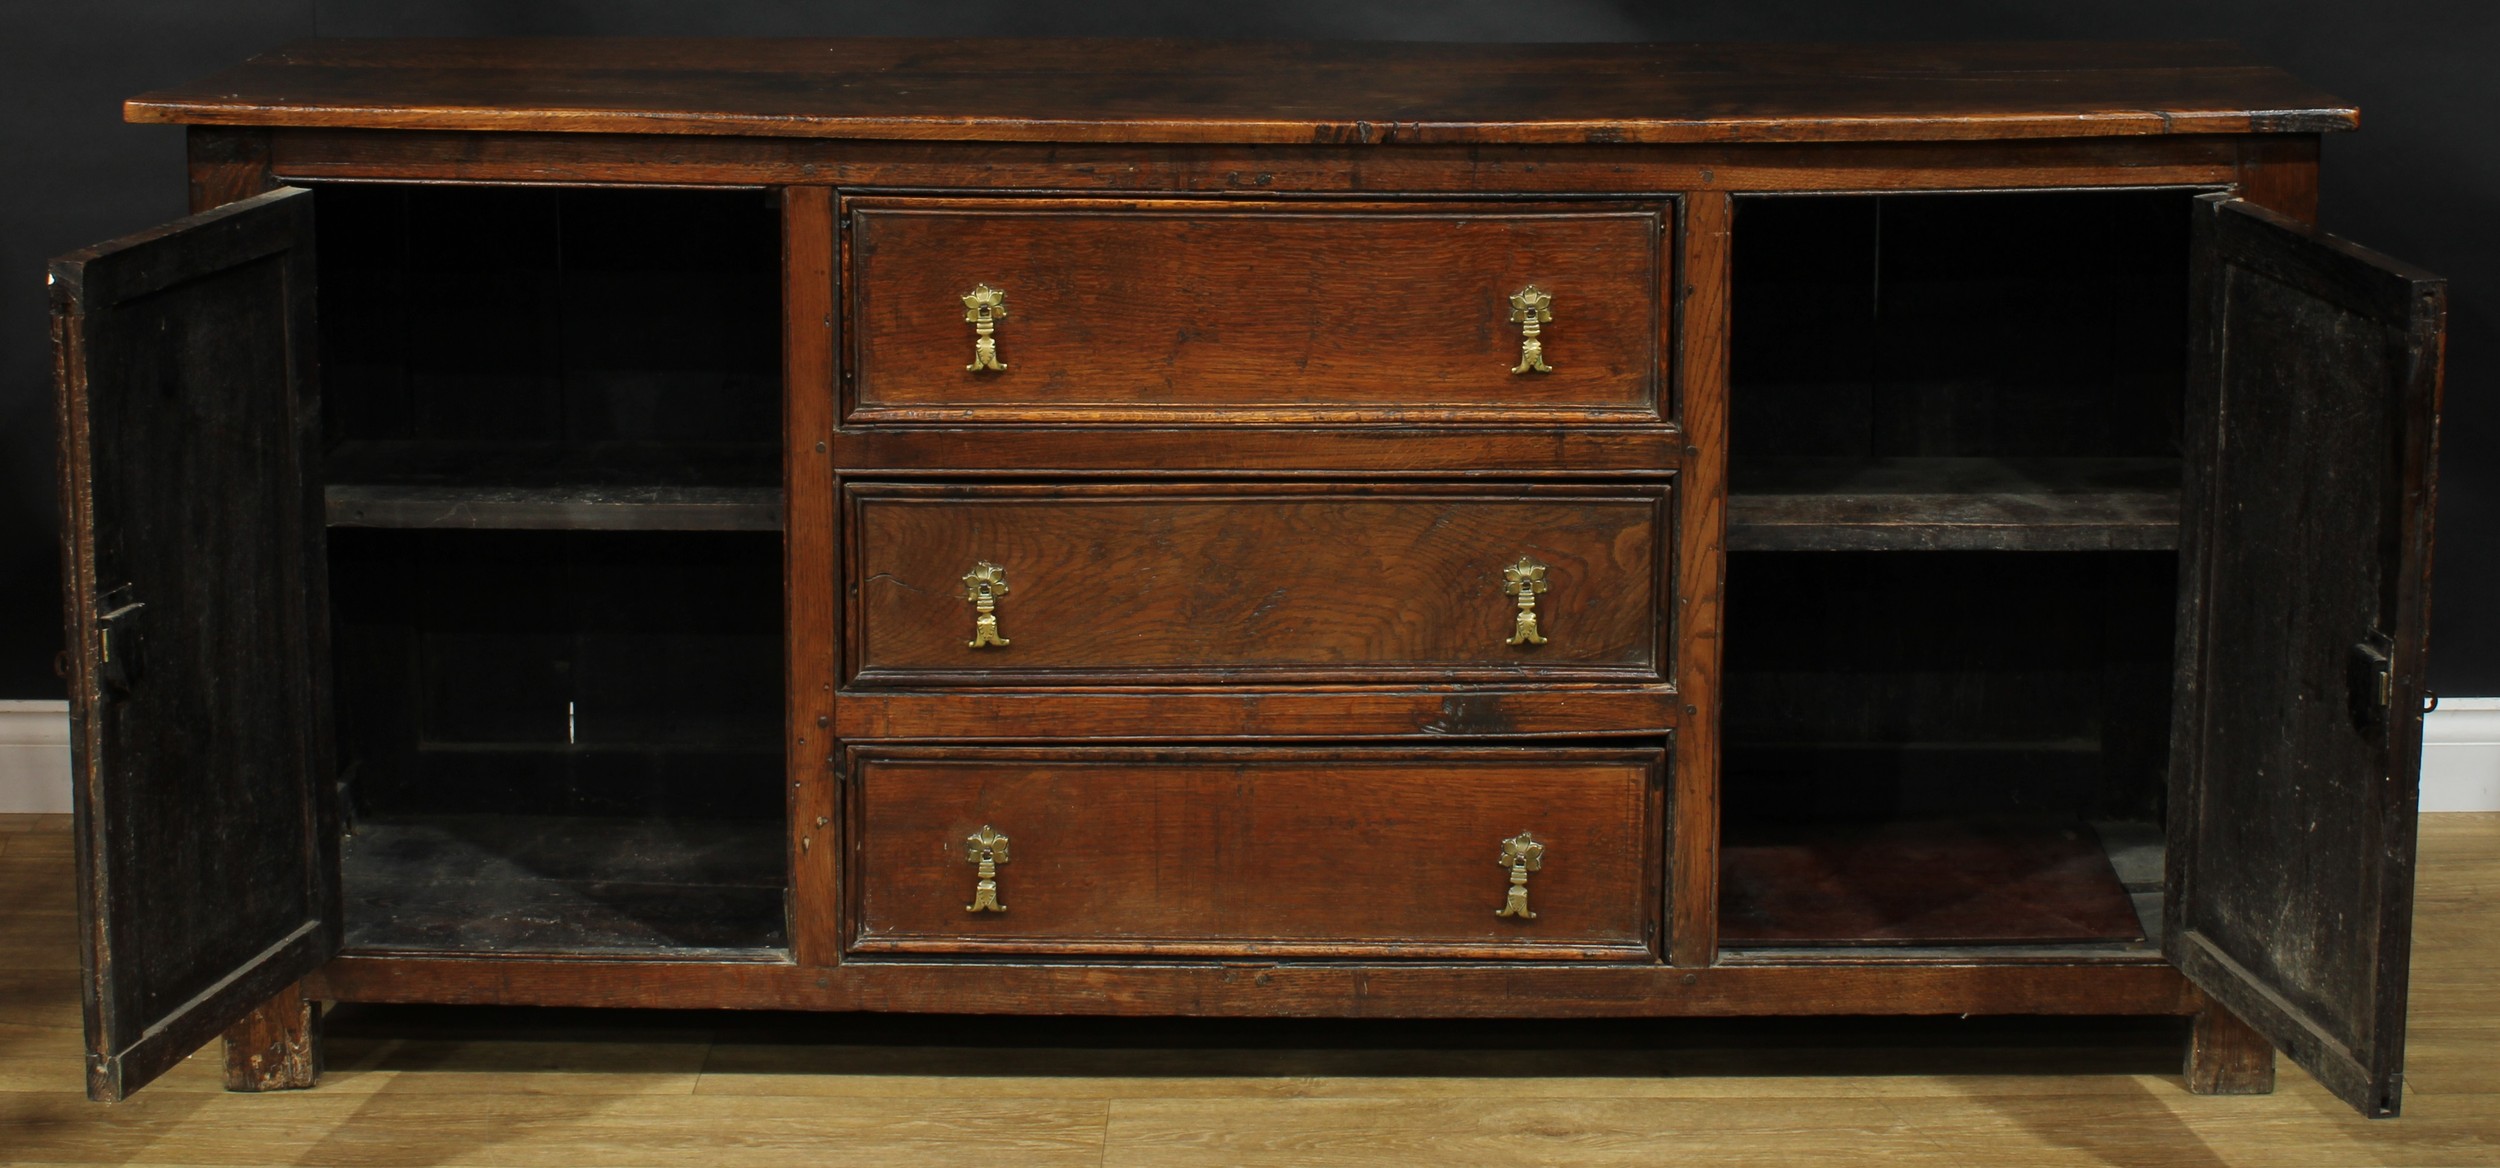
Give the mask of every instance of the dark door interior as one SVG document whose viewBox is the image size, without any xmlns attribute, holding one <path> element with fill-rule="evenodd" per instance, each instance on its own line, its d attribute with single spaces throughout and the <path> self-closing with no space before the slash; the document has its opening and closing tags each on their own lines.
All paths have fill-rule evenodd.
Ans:
<svg viewBox="0 0 2500 1168">
<path fill-rule="evenodd" d="M 2190 978 L 2365 1114 L 2394 1115 L 2400 1105 L 2419 772 L 2424 651 L 2445 288 L 2441 280 L 2225 196 L 2207 196 L 2195 210 L 2194 327 L 2182 528 L 2181 660 L 2170 792 L 2166 952 Z"/>
<path fill-rule="evenodd" d="M 62 422 L 67 576 L 90 1096 L 111 1101 L 138 1089 L 336 951 L 339 933 L 321 517 L 314 476 L 319 430 L 314 379 L 312 195 L 283 189 L 60 259 L 50 269 Z"/>
</svg>

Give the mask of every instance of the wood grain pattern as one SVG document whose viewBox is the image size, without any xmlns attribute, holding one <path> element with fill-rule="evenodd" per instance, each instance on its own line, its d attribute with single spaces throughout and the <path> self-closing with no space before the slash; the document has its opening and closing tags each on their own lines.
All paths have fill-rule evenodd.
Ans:
<svg viewBox="0 0 2500 1168">
<path fill-rule="evenodd" d="M 2097 839 L 2080 827 L 2054 822 L 2001 819 L 1750 825 L 1722 840 L 1721 943 L 1752 946 L 1978 945 L 2131 942 L 2142 937 L 2136 912 Z"/>
<path fill-rule="evenodd" d="M 788 960 L 785 918 L 790 885 L 779 822 L 708 819 L 683 814 L 632 818 L 516 814 L 422 815 L 366 814 L 342 848 L 346 948 L 358 952 L 577 955 L 719 961 Z"/>
<path fill-rule="evenodd" d="M 314 994 L 411 1000 L 1155 1015 L 1530 1017 L 1989 1012 L 2201 1014 L 2189 1082 L 2255 1082 L 2257 1045 L 2175 970 L 2119 946 L 1719 957 L 1721 600 L 1729 547 L 2162 547 L 2162 491 L 1841 490 L 1730 497 L 1730 350 L 1847 350 L 1817 323 L 1814 287 L 1849 264 L 1803 268 L 1783 312 L 1731 297 L 1737 193 L 2232 186 L 2250 202 L 2314 218 L 2319 137 L 2351 125 L 2348 107 L 2217 46 L 1256 45 L 1187 42 L 306 42 L 193 86 L 135 100 L 133 120 L 190 123 L 194 205 L 247 196 L 281 179 L 347 180 L 323 196 L 360 216 L 392 200 L 446 206 L 567 204 L 620 229 L 601 264 L 668 256 L 678 320 L 566 334 L 648 359 L 616 380 L 626 401 L 676 350 L 638 343 L 779 324 L 789 961 L 765 950 L 689 962 L 357 953 L 322 971 Z M 1994 453 L 1978 437 L 2073 443 L 2083 454 L 2167 454 L 2167 385 L 2153 368 L 2148 392 L 2099 409 L 2087 377 L 2042 381 L 2067 430 L 1983 382 L 2023 361 L 1954 363 L 1962 354 L 2093 353 L 2101 335 L 2167 337 L 2169 285 L 2090 280 L 2101 260 L 2180 250 L 2089 191 L 2031 200 L 2022 216 L 1970 216 L 1970 200 L 1898 199 L 1869 250 L 1891 306 L 1950 323 L 1909 340 L 1914 453 Z M 1547 949 L 1487 947 L 1480 921 L 1434 922 L 1409 898 L 1397 940 L 1365 932 L 1381 911 L 1276 859 L 1295 836 L 1362 858 L 1352 870 L 1374 885 L 1429 869 L 1397 832 L 1541 810 L 1634 841 L 1606 882 L 1641 897 L 1637 938 L 1620 911 Z M 880 846 L 861 824 L 959 832 L 976 794 L 1084 828 L 1105 863 L 1082 904 L 982 959 L 949 919 L 859 937 L 846 963 L 844 857 Z M 772 484 L 336 480 L 346 523 L 610 529 L 762 528 Z M 332 320 L 525 348 L 491 294 L 505 276 L 538 277 L 536 227 L 473 240 L 467 284 L 489 294 L 432 313 L 357 297 L 388 266 L 339 268 Z M 1539 604 L 1551 635 L 1526 662 L 1434 638 L 1482 621 L 1496 643 L 1510 613 L 1453 542 L 1520 542 L 1534 532 L 1610 576 Z M 773 187 L 781 243 L 777 306 L 768 235 L 739 230 L 739 259 L 709 265 L 709 211 L 635 248 L 639 199 L 739 202 L 765 226 L 754 196 L 506 192 L 477 202 L 463 184 Z M 977 524 L 1049 553 L 1006 604 L 1016 651 L 948 666 L 961 645 L 952 534 Z M 2130 649 L 2061 670 L 2113 694 L 2065 712 L 2101 729 L 2097 765 L 2143 769 L 2155 674 L 2129 655 L 2151 624 L 2106 605 L 2099 630 Z M 1517 338 L 1492 294 L 1468 300 L 1480 272 L 1525 283 L 1556 256 L 1598 290 L 1554 288 L 1556 375 L 1507 374 Z M 1627 777 L 1534 786 L 1463 760 L 1499 744 L 1579 775 L 1558 759 L 1665 751 L 1668 793 L 1618 814 Z M 1005 264 L 1013 313 L 1000 333 L 1011 376 L 966 377 L 959 266 Z M 2043 280 L 2068 326 L 2044 344 L 1985 310 Z M 2010 709 L 2031 684 L 2005 673 L 1932 679 L 1972 709 Z M 2402 595 L 2398 690 L 2418 684 L 2418 593 Z M 928 891 L 963 878 L 957 860 L 906 854 Z M 1266 879 L 1294 915 L 1209 893 Z M 867 529 L 899 499 L 942 521 Z M 1776 430 L 1778 395 L 1756 393 L 1741 425 Z M 345 542 L 530 537 L 340 532 Z M 947 635 L 891 654 L 878 630 Z M 2024 775 L 2018 793 L 2063 797 L 2060 777 Z M 1370 765 L 1397 774 L 1349 791 L 1340 772 Z M 225 1006 L 276 988 L 247 978 L 220 991 Z M 707 536 L 582 536 L 694 548 Z M 1086 508 L 1140 507 L 1121 522 L 1076 523 Z M 493 386 L 445 410 L 493 415 Z M 1223 1146 L 1267 1156 L 1292 1149 L 1251 1136 Z M 696 425 L 730 416 L 717 407 L 682 415 Z"/>
<path fill-rule="evenodd" d="M 363 180 L 580 184 L 831 185 L 846 189 L 1138 192 L 1271 196 L 1294 191 L 1377 195 L 1384 192 L 1478 195 L 1615 193 L 1649 195 L 1683 190 L 1770 191 L 1886 191 L 2228 185 L 2243 175 L 2242 138 L 2221 135 L 1909 143 L 1829 142 L 1672 145 L 1414 145 L 1363 154 L 1361 167 L 1349 167 L 1342 147 L 983 142 L 969 168 L 961 145 L 924 142 L 528 132 L 475 133 L 282 127 L 271 129 L 273 173 L 285 181 Z"/>
<path fill-rule="evenodd" d="M 1668 685 L 1611 685 L 1530 681 L 1510 684 L 1359 686 L 1317 684 L 1082 688 L 845 689 L 834 729 L 843 739 L 1031 739 L 1076 726 L 1098 741 L 1202 740 L 1228 738 L 1351 739 L 1421 736 L 1427 739 L 1656 737 L 1689 722 L 1679 695 Z"/>
<path fill-rule="evenodd" d="M 2178 460 L 2155 458 L 2002 459 L 1966 457 L 1745 459 L 1738 463 L 1729 501 L 1730 551 L 1999 550 L 2011 551 L 2162 550 L 2177 546 Z"/>
<path fill-rule="evenodd" d="M 2198 292 L 2182 551 L 2181 684 L 2174 701 L 2165 951 L 2214 997 L 2366 1114 L 2392 1115 L 2400 1108 L 2422 723 L 2423 677 L 2446 297 L 2445 281 L 2242 202 L 2211 195 L 2197 208 Z"/>
<path fill-rule="evenodd" d="M 822 188 L 792 188 L 783 192 L 784 487 L 790 518 L 784 540 L 784 634 L 787 646 L 786 717 L 791 946 L 795 960 L 817 966 L 838 961 L 841 893 L 838 840 L 832 830 L 839 814 L 836 787 L 836 692 L 843 649 L 838 565 L 845 522 L 837 505 L 836 459 L 830 446 L 836 425 L 836 359 L 841 327 L 836 308 L 836 226 L 831 192 Z"/>
<path fill-rule="evenodd" d="M 869 750 L 854 755 L 849 790 L 857 953 L 972 954 L 1655 959 L 1663 751 L 1198 751 Z M 997 868 L 1003 912 L 967 912 L 974 891 L 964 840 L 987 825 L 1010 837 L 1010 861 Z M 1499 844 L 1525 831 L 1545 846 L 1541 869 L 1528 875 L 1529 919 L 1497 916 L 1510 882 Z"/>
<path fill-rule="evenodd" d="M 193 214 L 264 193 L 278 185 L 271 171 L 271 134 L 267 129 L 194 126 L 187 132 L 188 210 Z"/>
<path fill-rule="evenodd" d="M 2216 45 L 1587 45 L 1058 40 L 544 40 L 318 40 L 298 42 L 195 84 L 134 97 L 125 107 L 131 121 L 411 129 L 522 130 L 986 141 L 1300 143 L 1376 146 L 1415 144 L 2069 138 L 2109 135 L 2332 131 L 2355 125 L 2351 107 Z"/>
<path fill-rule="evenodd" d="M 324 488 L 325 521 L 333 527 L 498 529 L 502 530 L 779 531 L 783 525 L 780 491 L 772 488 L 635 486 L 554 488 L 402 486 L 334 484 Z"/>
<path fill-rule="evenodd" d="M 1720 692 L 1728 503 L 1727 493 L 1733 202 L 1724 192 L 1695 191 L 1680 197 L 1676 402 L 1687 443 L 1678 476 L 1677 597 L 1674 609 L 1676 685 L 1683 700 L 1681 728 L 1675 739 L 1669 903 L 1669 955 L 1678 967 L 1707 967 L 1717 956 L 1721 757 Z"/>
<path fill-rule="evenodd" d="M 2295 1067 L 2270 1097 L 2197 1098 L 2180 1091 L 2175 1020 L 2003 1019 L 1438 1022 L 949 1017 L 351 1007 L 330 1015 L 323 1089 L 250 1097 L 223 1093 L 221 1060 L 195 1057 L 126 1105 L 96 1108 L 80 1096 L 73 931 L 19 932 L 9 924 L 63 919 L 72 897 L 67 816 L 0 824 L 48 861 L 13 872 L 0 911 L 0 1110 L 11 1117 L 9 1158 L 25 1165 L 388 1162 L 476 1166 L 654 1163 L 712 1168 L 952 1162 L 1091 1165 L 1523 1163 L 1654 1165 L 1660 1148 L 1707 1137 L 1713 1164 L 1750 1168 L 1850 1159 L 1909 1165 L 2116 1163 L 2152 1168 L 2253 1164 L 2299 1168 L 2483 1163 L 2500 1133 L 2500 1078 L 2488 970 L 2500 961 L 2500 904 L 2484 892 L 2500 874 L 2500 815 L 2425 815 L 2406 1118 L 2385 1124 L 2355 1117 Z"/>
<path fill-rule="evenodd" d="M 2212 1004 L 2195 1015 L 2182 1076 L 2190 1093 L 2218 1095 L 2260 1095 L 2272 1092 L 2276 1085 L 2276 1051 L 2267 1039 L 2220 1004 Z"/>
<path fill-rule="evenodd" d="M 319 427 L 314 365 L 310 194 L 280 190 L 55 260 L 49 269 L 62 445 L 63 561 L 79 850 L 91 1093 L 106 1101 L 136 1090 L 317 965 L 338 946 L 337 820 L 322 522 L 314 483 Z"/>
<path fill-rule="evenodd" d="M 942 962 L 851 961 L 836 969 L 768 965 L 502 960 L 482 968 L 474 959 L 347 956 L 331 961 L 313 984 L 331 1000 L 709 1009 L 728 1008 L 1125 1016 L 1511 1018 L 1585 1018 L 1987 1014 L 2188 1015 L 2204 1001 L 2176 970 L 2155 960 L 2050 958 L 1978 962 L 1969 958 L 1722 966 L 1699 971 L 1615 962 L 1172 961 Z"/>
<path fill-rule="evenodd" d="M 303 1089 L 315 1086 L 323 1068 L 318 1004 L 304 997 L 300 983 L 288 986 L 227 1030 L 224 1037 L 225 1086 L 229 1091 L 250 1092 Z"/>
<path fill-rule="evenodd" d="M 847 201 L 852 422 L 952 420 L 1184 421 L 1221 409 L 1257 414 L 1283 411 L 1339 420 L 1656 420 L 1666 216 L 1656 207 L 1131 201 L 886 199 Z M 973 333 L 960 298 L 978 282 L 1005 291 L 1007 315 L 996 327 L 1003 370 L 969 370 Z M 1554 297 L 1553 322 L 1541 327 L 1548 373 L 1517 374 L 1522 334 L 1507 297 L 1532 284 Z"/>
<path fill-rule="evenodd" d="M 324 518 L 330 527 L 506 529 L 511 530 L 679 530 L 776 531 L 782 529 L 782 488 L 775 484 L 774 451 L 767 445 L 727 442 L 708 443 L 402 440 L 336 441 L 325 454 Z"/>
<path fill-rule="evenodd" d="M 981 478 L 1008 472 L 1046 472 L 1061 477 L 1203 478 L 1212 473 L 1240 476 L 1328 478 L 1359 471 L 1364 478 L 1498 474 L 1507 479 L 1585 478 L 1613 473 L 1660 474 L 1681 465 L 1684 437 L 1670 426 L 1462 425 L 1266 425 L 1232 418 L 1222 427 L 1085 426 L 1065 424 L 884 427 L 841 430 L 833 438 L 836 461 L 845 471 L 876 478 Z"/>
<path fill-rule="evenodd" d="M 2320 142 L 2317 136 L 2296 136 L 2243 140 L 2240 145 L 2241 160 L 2236 181 L 2237 193 L 2246 201 L 2300 222 L 2315 224 L 2318 217 Z"/>
<path fill-rule="evenodd" d="M 1312 681 L 1463 680 L 1663 680 L 1669 516 L 1665 486 L 1511 488 L 1315 486 L 1092 487 L 915 486 L 851 483 L 854 686 L 1240 682 L 1293 678 Z M 1517 605 L 1504 591 L 1503 568 L 1525 554 L 1547 565 L 1549 590 L 1535 600 L 1546 644 L 1510 645 Z M 1004 567 L 1011 592 L 997 602 L 1005 646 L 972 650 L 973 614 L 961 578 L 981 561 Z"/>
</svg>

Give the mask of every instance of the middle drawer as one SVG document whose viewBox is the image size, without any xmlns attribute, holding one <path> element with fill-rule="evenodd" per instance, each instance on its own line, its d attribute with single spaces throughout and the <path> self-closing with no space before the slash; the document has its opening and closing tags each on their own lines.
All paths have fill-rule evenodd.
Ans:
<svg viewBox="0 0 2500 1168">
<path fill-rule="evenodd" d="M 1100 484 L 1067 486 L 847 483 L 849 680 L 863 686 L 1548 680 L 1650 683 L 1667 679 L 1670 485 L 1659 481 L 1604 485 Z"/>
</svg>

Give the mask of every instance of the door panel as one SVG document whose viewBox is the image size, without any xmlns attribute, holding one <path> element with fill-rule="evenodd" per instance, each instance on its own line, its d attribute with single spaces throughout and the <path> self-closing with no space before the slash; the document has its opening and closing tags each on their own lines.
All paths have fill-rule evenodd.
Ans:
<svg viewBox="0 0 2500 1168">
<path fill-rule="evenodd" d="M 54 261 L 50 272 L 62 436 L 67 635 L 75 665 L 71 689 L 90 1096 L 116 1100 L 146 1083 L 336 951 L 338 933 L 335 837 L 314 382 L 312 195 L 283 189 Z"/>
<path fill-rule="evenodd" d="M 2196 296 L 2182 541 L 2181 661 L 2172 773 L 2167 953 L 2204 989 L 2364 1113 L 2392 1116 L 2399 1108 L 2410 932 L 2436 426 L 2445 302 L 2444 282 L 2244 203 L 2213 195 L 2196 208 Z"/>
</svg>

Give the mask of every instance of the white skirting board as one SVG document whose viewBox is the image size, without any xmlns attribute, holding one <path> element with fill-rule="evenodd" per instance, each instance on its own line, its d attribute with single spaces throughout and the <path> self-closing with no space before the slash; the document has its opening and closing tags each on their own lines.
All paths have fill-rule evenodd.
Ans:
<svg viewBox="0 0 2500 1168">
<path fill-rule="evenodd" d="M 0 813 L 66 813 L 71 810 L 70 757 L 66 701 L 0 700 Z"/>
<path fill-rule="evenodd" d="M 2423 812 L 2500 811 L 2500 698 L 2443 698 L 2425 720 L 2421 806 Z"/>
<path fill-rule="evenodd" d="M 2426 812 L 2461 811 L 2500 811 L 2500 698 L 2445 699 L 2426 719 L 2421 808 Z M 0 813 L 65 813 L 70 810 L 69 761 L 66 704 L 60 701 L 0 701 Z"/>
</svg>

